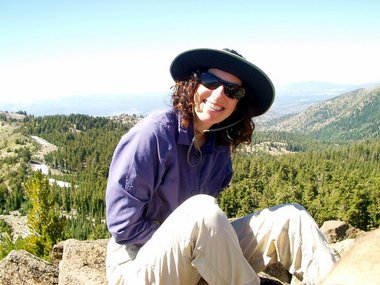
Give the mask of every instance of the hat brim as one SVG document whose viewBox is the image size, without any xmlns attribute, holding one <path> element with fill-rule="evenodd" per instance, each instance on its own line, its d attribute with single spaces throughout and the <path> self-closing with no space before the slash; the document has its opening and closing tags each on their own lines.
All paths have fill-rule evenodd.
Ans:
<svg viewBox="0 0 380 285">
<path fill-rule="evenodd" d="M 249 62 L 242 57 L 235 55 L 230 52 L 222 50 L 208 49 L 193 49 L 179 54 L 173 61 L 170 67 L 170 71 L 172 78 L 176 81 L 187 80 L 192 73 L 197 71 L 202 72 L 207 70 L 210 68 L 216 68 L 232 74 L 238 77 L 243 82 L 243 86 L 250 97 L 250 104 L 255 110 L 255 117 L 264 114 L 270 107 L 274 101 L 275 93 L 274 87 L 270 79 L 263 71 L 253 64 Z"/>
</svg>

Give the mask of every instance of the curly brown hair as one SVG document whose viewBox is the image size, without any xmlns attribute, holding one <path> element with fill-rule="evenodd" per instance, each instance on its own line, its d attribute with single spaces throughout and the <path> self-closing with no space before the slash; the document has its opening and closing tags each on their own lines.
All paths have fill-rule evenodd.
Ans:
<svg viewBox="0 0 380 285">
<path fill-rule="evenodd" d="M 246 89 L 246 96 L 239 100 L 236 109 L 233 114 L 223 121 L 213 126 L 210 130 L 215 129 L 218 144 L 231 146 L 234 149 L 242 143 L 250 143 L 255 126 L 251 118 L 255 115 L 255 111 L 250 101 L 250 96 L 248 95 Z M 194 100 L 194 95 L 200 83 L 198 73 L 192 73 L 187 80 L 177 81 L 172 88 L 173 92 L 171 96 L 171 100 L 172 106 L 180 112 L 182 119 L 181 121 L 182 127 L 187 128 L 192 120 L 194 115 L 194 109 L 195 105 Z"/>
</svg>

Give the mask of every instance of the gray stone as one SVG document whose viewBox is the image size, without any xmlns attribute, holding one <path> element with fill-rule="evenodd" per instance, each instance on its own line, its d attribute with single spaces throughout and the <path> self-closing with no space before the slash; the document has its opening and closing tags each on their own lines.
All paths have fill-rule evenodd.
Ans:
<svg viewBox="0 0 380 285">
<path fill-rule="evenodd" d="M 348 238 L 355 238 L 364 232 L 360 230 L 355 228 L 348 224 L 342 221 L 336 220 L 330 220 L 332 221 L 328 221 L 324 222 L 320 229 L 326 238 L 329 243 L 333 243 L 338 242 L 344 240 Z"/>
<path fill-rule="evenodd" d="M 52 264 L 35 256 L 24 250 L 13 250 L 4 259 L 0 261 L 0 285 L 47 285 L 58 284 L 58 268 Z"/>
<path fill-rule="evenodd" d="M 269 265 L 264 271 L 264 273 L 268 274 L 270 276 L 274 277 L 280 281 L 284 283 L 290 283 L 292 275 L 291 275 L 281 263 L 276 263 Z"/>
<path fill-rule="evenodd" d="M 98 285 L 107 285 L 105 274 L 105 258 L 108 239 L 98 240 L 79 241 L 70 238 L 63 243 L 63 250 L 62 259 L 59 263 L 59 285 L 83 285 L 87 284 Z"/>
<path fill-rule="evenodd" d="M 380 248 L 379 244 L 380 236 L 380 229 L 378 229 L 364 234 L 356 240 L 353 246 L 340 260 L 322 283 L 322 285 L 341 284 L 347 285 L 368 284 L 376 285 L 380 283 Z"/>
</svg>

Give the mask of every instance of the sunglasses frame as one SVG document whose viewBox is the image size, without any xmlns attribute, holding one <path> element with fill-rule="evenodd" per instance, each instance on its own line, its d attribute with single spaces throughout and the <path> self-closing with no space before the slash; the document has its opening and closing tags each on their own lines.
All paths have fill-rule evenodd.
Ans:
<svg viewBox="0 0 380 285">
<path fill-rule="evenodd" d="M 214 90 L 218 88 L 219 86 L 223 85 L 224 90 L 224 94 L 229 98 L 238 100 L 243 98 L 245 95 L 245 90 L 243 87 L 233 83 L 231 83 L 221 79 L 213 74 L 209 72 L 202 72 L 204 73 L 200 73 L 199 80 L 200 84 L 201 84 L 205 87 L 210 90 Z"/>
</svg>

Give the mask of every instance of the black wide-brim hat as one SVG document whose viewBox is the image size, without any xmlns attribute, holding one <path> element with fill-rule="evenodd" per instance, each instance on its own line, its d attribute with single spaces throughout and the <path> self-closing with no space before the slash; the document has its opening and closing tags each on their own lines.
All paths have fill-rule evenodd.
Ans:
<svg viewBox="0 0 380 285">
<path fill-rule="evenodd" d="M 193 72 L 202 72 L 206 71 L 210 68 L 216 68 L 232 74 L 239 78 L 242 82 L 243 87 L 246 89 L 246 96 L 250 96 L 249 100 L 250 104 L 255 111 L 255 117 L 264 114 L 270 107 L 274 101 L 275 93 L 274 87 L 270 79 L 262 70 L 239 55 L 234 51 L 226 49 L 227 50 L 221 50 L 201 48 L 202 49 L 193 49 L 184 52 L 175 57 L 170 67 L 170 71 L 172 78 L 176 81 L 187 80 Z"/>
</svg>

